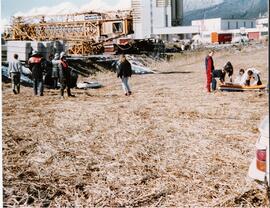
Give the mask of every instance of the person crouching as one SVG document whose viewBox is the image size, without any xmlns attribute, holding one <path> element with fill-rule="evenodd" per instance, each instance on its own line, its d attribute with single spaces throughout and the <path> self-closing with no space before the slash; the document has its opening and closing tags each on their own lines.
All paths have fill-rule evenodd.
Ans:
<svg viewBox="0 0 270 208">
<path fill-rule="evenodd" d="M 261 73 L 258 70 L 254 69 L 250 68 L 252 69 L 248 69 L 247 72 L 245 85 L 247 86 L 251 86 L 262 85 L 262 84 L 259 73 Z"/>
<path fill-rule="evenodd" d="M 128 82 L 129 77 L 133 76 L 132 75 L 132 72 L 131 65 L 127 59 L 126 59 L 125 55 L 121 55 L 119 61 L 119 65 L 117 67 L 117 77 L 120 78 L 121 78 L 123 90 L 124 90 L 126 96 L 132 95 L 131 94 L 131 90 L 129 85 Z"/>
</svg>

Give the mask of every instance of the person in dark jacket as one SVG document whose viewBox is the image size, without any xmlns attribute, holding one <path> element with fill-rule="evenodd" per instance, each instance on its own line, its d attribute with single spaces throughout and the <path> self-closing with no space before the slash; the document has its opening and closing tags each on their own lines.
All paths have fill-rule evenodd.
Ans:
<svg viewBox="0 0 270 208">
<path fill-rule="evenodd" d="M 69 97 L 75 97 L 75 96 L 71 94 L 70 85 L 70 68 L 69 70 L 68 64 L 66 60 L 65 53 L 63 52 L 61 52 L 60 56 L 59 73 L 59 78 L 61 86 L 60 89 L 61 98 L 64 98 L 64 91 L 66 87 L 67 89 L 68 98 Z"/>
<path fill-rule="evenodd" d="M 55 89 L 57 89 L 57 85 L 59 76 L 59 71 L 60 61 L 60 57 L 58 53 L 56 53 L 53 60 L 52 61 L 52 71 L 53 87 Z"/>
<path fill-rule="evenodd" d="M 43 96 L 44 87 L 43 86 L 43 74 L 45 73 L 46 69 L 46 60 L 36 51 L 34 51 L 28 62 L 29 66 L 29 70 L 30 69 L 32 73 L 33 87 L 34 91 L 34 95 Z"/>
<path fill-rule="evenodd" d="M 225 71 L 229 78 L 231 83 L 232 83 L 233 79 L 232 81 L 233 69 L 233 64 L 232 66 L 231 62 L 228 62 L 224 65 L 223 70 Z"/>
<path fill-rule="evenodd" d="M 52 73 L 52 61 L 54 57 L 54 55 L 52 54 L 50 54 L 47 61 L 46 62 L 46 72 L 44 78 L 44 85 L 46 85 L 51 86 L 52 84 L 52 77 L 51 79 Z"/>
<path fill-rule="evenodd" d="M 128 82 L 129 77 L 133 76 L 132 75 L 132 70 L 131 65 L 127 59 L 126 59 L 125 55 L 121 55 L 119 60 L 119 64 L 117 66 L 117 77 L 120 78 L 121 78 L 123 90 L 124 90 L 126 96 L 132 95 L 131 94 L 131 90 L 129 85 Z"/>
<path fill-rule="evenodd" d="M 214 52 L 215 51 L 210 50 L 212 51 L 209 51 L 208 55 L 205 59 L 206 75 L 206 84 L 207 92 L 209 92 L 210 94 L 211 90 L 212 74 L 212 73 L 214 70 L 214 62 L 212 56 L 213 58 Z"/>
<path fill-rule="evenodd" d="M 229 78 L 231 83 L 232 83 L 233 67 L 231 63 L 232 62 L 228 62 L 224 65 L 223 69 L 215 70 L 213 70 L 212 75 L 212 89 L 215 90 L 216 90 L 216 87 L 217 83 L 216 78 L 219 78 L 220 82 L 223 84 L 225 83 L 225 79 L 226 75 L 227 74 Z"/>
</svg>

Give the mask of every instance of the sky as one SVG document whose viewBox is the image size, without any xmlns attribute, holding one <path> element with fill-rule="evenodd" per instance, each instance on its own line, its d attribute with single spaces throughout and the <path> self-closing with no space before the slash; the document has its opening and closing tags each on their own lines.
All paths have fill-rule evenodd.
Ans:
<svg viewBox="0 0 270 208">
<path fill-rule="evenodd" d="M 62 14 L 76 12 L 80 12 L 92 10 L 109 10 L 122 9 L 126 9 L 130 8 L 131 0 L 1 0 L 1 30 L 3 26 L 8 24 L 11 16 L 26 16 L 44 14 Z"/>
</svg>

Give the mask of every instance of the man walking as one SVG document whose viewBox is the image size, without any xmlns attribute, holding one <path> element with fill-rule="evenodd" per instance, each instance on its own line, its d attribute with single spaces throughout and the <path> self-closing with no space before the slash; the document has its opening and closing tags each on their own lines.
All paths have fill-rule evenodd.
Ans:
<svg viewBox="0 0 270 208">
<path fill-rule="evenodd" d="M 8 67 L 9 74 L 11 78 L 12 82 L 12 87 L 14 95 L 15 94 L 19 94 L 20 92 L 20 79 L 22 71 L 22 65 L 20 61 L 18 59 L 18 54 L 14 54 L 14 58 L 13 60 L 9 62 L 9 69 Z"/>
<path fill-rule="evenodd" d="M 43 96 L 43 92 L 44 88 L 43 87 L 43 73 L 45 72 L 46 68 L 46 60 L 36 51 L 34 51 L 31 57 L 28 62 L 30 70 L 32 71 L 33 87 L 34 91 L 34 95 Z"/>
<path fill-rule="evenodd" d="M 131 65 L 127 60 L 125 56 L 125 55 L 122 54 L 120 57 L 119 64 L 117 67 L 117 77 L 121 78 L 122 82 L 122 86 L 126 96 L 127 96 L 131 95 L 131 91 L 128 82 L 129 77 L 131 77 L 132 73 Z"/>
<path fill-rule="evenodd" d="M 205 59 L 206 75 L 206 84 L 207 92 L 209 92 L 210 94 L 211 90 L 212 74 L 212 73 L 214 69 L 214 62 L 212 56 L 213 58 L 214 52 L 215 51 L 210 50 L 212 51 L 209 51 L 208 55 Z"/>
</svg>

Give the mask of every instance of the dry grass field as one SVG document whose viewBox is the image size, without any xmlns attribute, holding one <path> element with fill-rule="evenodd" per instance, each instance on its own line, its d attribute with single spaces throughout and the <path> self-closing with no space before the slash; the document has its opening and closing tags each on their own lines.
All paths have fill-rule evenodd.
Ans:
<svg viewBox="0 0 270 208">
<path fill-rule="evenodd" d="M 124 96 L 120 83 L 113 72 L 101 72 L 90 78 L 102 83 L 105 87 L 95 90 L 73 90 L 75 98 L 60 99 L 58 91 L 45 89 L 45 97 L 33 97 L 31 88 L 23 87 L 20 95 L 13 95 L 9 84 L 3 84 L 3 160 L 4 200 L 5 206 L 26 205 L 38 207 L 54 206 L 79 207 L 181 207 L 185 205 L 195 207 L 219 207 L 235 206 L 240 207 L 267 206 L 265 190 L 247 178 L 248 167 L 254 155 L 255 143 L 259 135 L 257 127 L 262 117 L 268 113 L 268 96 L 266 92 L 218 92 L 207 94 L 204 88 L 204 53 L 198 52 L 177 56 L 170 63 L 159 63 L 152 66 L 158 73 L 149 75 L 134 75 L 130 81 L 133 93 L 130 97 Z M 231 61 L 237 73 L 240 68 L 255 67 L 261 71 L 263 83 L 267 81 L 267 47 L 252 46 L 239 51 L 230 49 L 218 51 L 214 57 L 216 68 L 221 68 L 227 61 Z"/>
</svg>

